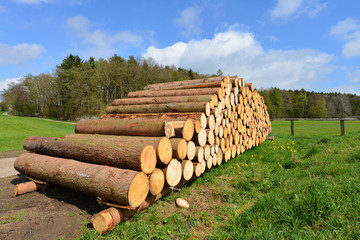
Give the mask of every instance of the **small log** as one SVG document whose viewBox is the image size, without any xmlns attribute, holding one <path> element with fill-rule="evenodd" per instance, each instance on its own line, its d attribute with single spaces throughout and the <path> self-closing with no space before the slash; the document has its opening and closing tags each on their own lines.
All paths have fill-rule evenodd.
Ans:
<svg viewBox="0 0 360 240">
<path fill-rule="evenodd" d="M 187 181 L 192 178 L 194 171 L 193 163 L 189 160 L 183 160 L 182 163 L 182 173 L 183 179 Z"/>
<path fill-rule="evenodd" d="M 189 160 L 193 160 L 196 154 L 196 147 L 194 142 L 190 141 L 187 144 L 187 159 Z"/>
<path fill-rule="evenodd" d="M 173 137 L 182 138 L 183 138 L 188 141 L 191 140 L 194 134 L 194 122 L 190 119 L 185 120 L 187 121 L 176 121 L 166 122 L 164 126 L 165 136 L 169 138 Z"/>
<path fill-rule="evenodd" d="M 178 160 L 174 159 L 172 159 L 168 165 L 163 169 L 165 176 L 166 184 L 169 186 L 173 187 L 179 184 L 180 181 L 182 177 L 182 168 L 181 164 Z"/>
<path fill-rule="evenodd" d="M 193 140 L 195 144 L 195 145 L 204 147 L 207 141 L 207 134 L 205 129 L 203 127 L 198 134 L 197 134 Z"/>
<path fill-rule="evenodd" d="M 47 156 L 33 153 L 23 153 L 14 161 L 14 168 L 21 173 L 34 178 L 38 179 L 93 196 L 124 205 L 128 205 L 132 207 L 137 207 L 144 201 L 149 191 L 149 181 L 147 176 L 143 172 L 139 172 L 127 169 L 123 169 L 101 165 L 85 163 L 74 160 Z"/>
<path fill-rule="evenodd" d="M 164 186 L 165 182 L 165 177 L 164 172 L 160 169 L 155 169 L 149 176 L 149 189 L 151 194 L 155 195 L 159 194 L 162 190 Z"/>
<path fill-rule="evenodd" d="M 96 214 L 91 218 L 91 222 L 93 225 L 94 229 L 98 232 L 102 234 L 105 234 L 114 229 L 116 225 L 117 225 L 124 220 L 124 214 L 119 210 L 113 207 L 104 210 Z"/>
<path fill-rule="evenodd" d="M 14 188 L 14 195 L 15 197 L 23 194 L 32 192 L 44 189 L 46 185 L 47 184 L 43 184 L 37 183 L 33 181 L 29 181 L 29 182 L 20 183 L 15 185 Z"/>
<path fill-rule="evenodd" d="M 186 158 L 187 152 L 187 143 L 185 139 L 181 138 L 174 138 L 170 139 L 172 146 L 173 153 L 173 157 L 179 160 L 182 160 Z"/>
<path fill-rule="evenodd" d="M 196 177 L 200 177 L 200 176 L 202 173 L 202 163 L 196 162 L 198 163 L 193 163 L 194 174 Z"/>
</svg>

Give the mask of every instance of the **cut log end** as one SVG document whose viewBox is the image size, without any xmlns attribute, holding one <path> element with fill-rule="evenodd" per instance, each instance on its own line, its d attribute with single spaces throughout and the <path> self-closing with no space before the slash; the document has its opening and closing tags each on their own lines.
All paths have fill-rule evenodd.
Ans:
<svg viewBox="0 0 360 240">
<path fill-rule="evenodd" d="M 196 147 L 194 142 L 190 141 L 187 144 L 187 158 L 190 160 L 194 159 L 194 158 L 196 154 Z"/>
<path fill-rule="evenodd" d="M 165 176 L 162 170 L 160 169 L 155 169 L 151 174 L 149 177 L 150 192 L 152 195 L 156 195 L 160 193 L 162 190 L 164 186 L 165 182 Z"/>
<path fill-rule="evenodd" d="M 194 171 L 193 163 L 189 160 L 184 160 L 182 163 L 182 172 L 184 180 L 188 181 L 189 180 L 192 178 Z"/>
<path fill-rule="evenodd" d="M 144 173 L 149 174 L 155 169 L 157 160 L 156 157 L 156 151 L 155 147 L 151 145 L 148 145 L 142 150 L 140 158 L 141 165 L 141 169 Z"/>
<path fill-rule="evenodd" d="M 139 172 L 132 180 L 129 186 L 128 197 L 129 205 L 133 207 L 138 207 L 146 198 L 149 192 L 149 181 L 147 176 L 145 173 Z"/>
<path fill-rule="evenodd" d="M 163 164 L 167 164 L 171 161 L 172 157 L 172 144 L 170 140 L 166 137 L 163 137 L 160 141 L 158 145 L 158 155 L 159 159 Z"/>
<path fill-rule="evenodd" d="M 113 207 L 106 209 L 96 214 L 92 217 L 91 221 L 95 230 L 101 234 L 105 234 L 113 229 L 117 225 L 122 221 L 122 217 L 120 211 Z"/>
<path fill-rule="evenodd" d="M 182 167 L 179 161 L 175 159 L 172 159 L 168 165 L 164 170 L 166 182 L 169 186 L 173 187 L 177 185 L 180 181 L 182 176 Z"/>
<path fill-rule="evenodd" d="M 186 120 L 182 131 L 183 135 L 183 137 L 186 141 L 190 141 L 192 138 L 194 134 L 194 124 L 192 120 L 188 119 L 189 120 Z"/>
</svg>

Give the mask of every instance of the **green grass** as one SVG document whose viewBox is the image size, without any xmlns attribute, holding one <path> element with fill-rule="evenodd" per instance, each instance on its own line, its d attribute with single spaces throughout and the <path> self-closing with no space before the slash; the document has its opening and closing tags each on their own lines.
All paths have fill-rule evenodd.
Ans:
<svg viewBox="0 0 360 240">
<path fill-rule="evenodd" d="M 290 122 L 273 122 L 273 133 L 275 140 L 268 140 L 259 146 L 248 151 L 234 159 L 215 168 L 188 184 L 179 192 L 173 192 L 136 215 L 130 220 L 119 225 L 106 236 L 99 235 L 84 223 L 82 239 L 360 239 L 360 121 L 345 124 L 348 130 L 346 136 L 339 136 L 340 127 L 338 122 L 321 122 L 321 126 L 308 121 L 296 122 L 296 136 L 290 137 Z M 190 202 L 190 209 L 179 209 L 175 207 L 175 200 L 178 196 L 184 198 Z"/>
<path fill-rule="evenodd" d="M 67 123 L 53 122 L 40 119 L 23 117 L 5 116 L 4 117 L 1 113 L 0 118 L 0 152 L 10 151 L 17 150 L 21 150 L 24 140 L 29 136 L 42 136 L 61 137 L 69 133 L 74 132 L 74 125 Z"/>
</svg>

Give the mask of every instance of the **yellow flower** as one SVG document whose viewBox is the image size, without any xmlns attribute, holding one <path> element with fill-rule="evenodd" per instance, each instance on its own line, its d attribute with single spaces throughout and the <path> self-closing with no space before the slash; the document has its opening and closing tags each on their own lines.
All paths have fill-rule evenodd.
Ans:
<svg viewBox="0 0 360 240">
<path fill-rule="evenodd" d="M 171 231 L 169 230 L 166 232 L 169 234 L 171 234 Z"/>
<path fill-rule="evenodd" d="M 296 152 L 296 150 L 293 151 Z"/>
</svg>

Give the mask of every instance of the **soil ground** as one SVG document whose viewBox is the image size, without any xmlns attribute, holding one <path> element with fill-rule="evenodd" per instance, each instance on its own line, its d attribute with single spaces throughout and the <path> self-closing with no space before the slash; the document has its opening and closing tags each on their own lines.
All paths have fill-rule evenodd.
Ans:
<svg viewBox="0 0 360 240">
<path fill-rule="evenodd" d="M 82 234 L 81 229 L 85 222 L 89 222 L 89 217 L 94 214 L 102 210 L 101 206 L 97 203 L 95 198 L 84 195 L 61 187 L 48 185 L 44 190 L 38 192 L 34 192 L 14 197 L 13 194 L 14 185 L 19 183 L 28 181 L 24 175 L 18 173 L 18 175 L 0 178 L 0 239 L 34 239 L 38 240 L 43 239 L 73 239 Z"/>
</svg>

